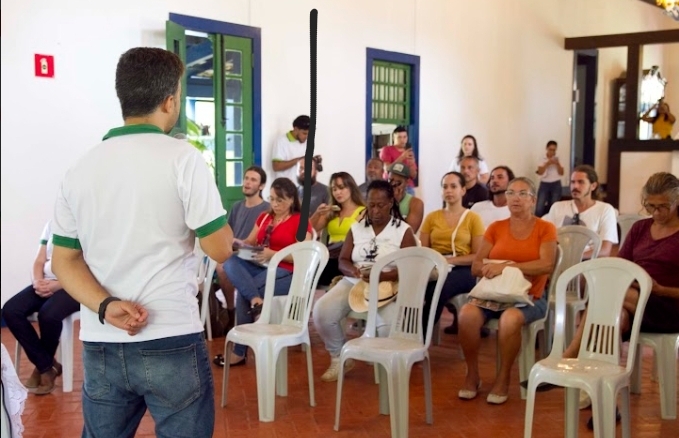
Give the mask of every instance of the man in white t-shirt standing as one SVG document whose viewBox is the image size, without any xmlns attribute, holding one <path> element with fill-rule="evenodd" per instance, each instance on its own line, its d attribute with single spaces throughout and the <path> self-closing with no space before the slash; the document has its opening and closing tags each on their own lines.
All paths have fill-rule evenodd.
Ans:
<svg viewBox="0 0 679 438">
<path fill-rule="evenodd" d="M 280 177 L 286 177 L 292 181 L 296 181 L 297 169 L 297 164 L 304 159 L 306 152 L 306 145 L 310 124 L 310 117 L 305 115 L 299 115 L 293 122 L 293 129 L 277 139 L 274 144 L 272 154 L 273 180 Z"/>
<path fill-rule="evenodd" d="M 232 236 L 212 173 L 200 152 L 188 143 L 166 135 L 175 125 L 180 112 L 181 82 L 185 67 L 173 52 L 155 48 L 134 48 L 122 54 L 117 65 L 115 84 L 125 125 L 110 130 L 99 145 L 95 146 L 67 171 L 57 195 L 53 224 L 53 270 L 67 292 L 81 304 L 81 330 L 84 376 L 82 407 L 84 422 L 83 437 L 133 436 L 147 408 L 156 422 L 155 432 L 159 436 L 212 437 L 214 429 L 214 391 L 210 359 L 198 310 L 196 274 L 198 261 L 193 252 L 197 235 L 204 253 L 221 264 L 232 254 Z"/>
<path fill-rule="evenodd" d="M 502 220 L 509 218 L 510 214 L 505 193 L 507 189 L 509 182 L 515 178 L 513 171 L 508 166 L 496 166 L 490 173 L 490 178 L 488 184 L 489 193 L 493 199 L 474 203 L 470 209 L 480 215 L 485 229 L 495 221 Z"/>
<path fill-rule="evenodd" d="M 570 188 L 573 200 L 555 202 L 549 212 L 543 219 L 553 223 L 558 228 L 569 225 L 582 225 L 595 232 L 600 236 L 602 243 L 598 257 L 608 257 L 614 244 L 618 243 L 617 223 L 616 212 L 610 204 L 596 200 L 598 185 L 598 175 L 592 166 L 586 165 L 581 165 L 576 167 L 571 175 Z M 586 259 L 591 258 L 591 249 L 588 249 L 582 257 Z"/>
</svg>

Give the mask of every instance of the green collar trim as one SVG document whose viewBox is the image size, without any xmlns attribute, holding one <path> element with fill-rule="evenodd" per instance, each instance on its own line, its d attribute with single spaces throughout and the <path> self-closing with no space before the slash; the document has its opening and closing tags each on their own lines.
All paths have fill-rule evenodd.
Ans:
<svg viewBox="0 0 679 438">
<path fill-rule="evenodd" d="M 146 124 L 136 124 L 134 125 L 128 125 L 111 129 L 103 138 L 105 140 L 114 137 L 126 135 L 141 134 L 147 134 L 151 133 L 156 134 L 165 134 L 160 128 L 154 125 Z"/>
<path fill-rule="evenodd" d="M 297 140 L 292 133 L 292 131 L 288 131 L 287 135 L 286 135 L 288 140 L 291 142 L 293 142 L 297 141 Z"/>
</svg>

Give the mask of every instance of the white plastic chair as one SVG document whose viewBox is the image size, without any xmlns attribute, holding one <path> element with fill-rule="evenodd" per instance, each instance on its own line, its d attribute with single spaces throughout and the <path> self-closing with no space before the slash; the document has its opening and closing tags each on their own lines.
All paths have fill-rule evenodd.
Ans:
<svg viewBox="0 0 679 438">
<path fill-rule="evenodd" d="M 625 214 L 617 216 L 617 222 L 620 228 L 620 236 L 619 247 L 622 247 L 623 243 L 629 231 L 635 222 L 642 219 L 645 219 L 646 217 L 640 215 L 634 214 Z"/>
<path fill-rule="evenodd" d="M 598 258 L 602 243 L 600 236 L 595 232 L 583 226 L 571 225 L 558 229 L 557 233 L 559 245 L 563 252 L 560 270 L 555 277 L 556 279 L 560 273 L 582 261 L 584 252 L 590 243 L 592 247 L 591 259 Z M 570 343 L 574 336 L 576 329 L 575 319 L 577 314 L 586 309 L 588 298 L 587 287 L 582 288 L 579 279 L 575 279 L 571 284 L 567 293 L 566 338 L 566 346 Z M 547 320 L 545 326 L 545 335 L 548 352 L 551 346 L 553 326 L 553 315 L 555 307 L 555 299 L 553 289 L 551 287 L 548 296 L 549 303 Z"/>
<path fill-rule="evenodd" d="M 75 321 L 80 319 L 80 311 L 77 311 L 64 319 L 62 323 L 62 329 L 59 346 L 57 350 L 56 355 L 63 368 L 62 374 L 63 392 L 73 392 L 74 358 L 74 325 Z M 22 346 L 16 341 L 14 366 L 16 370 L 19 370 Z M 38 322 L 37 312 L 27 317 L 30 322 Z"/>
<path fill-rule="evenodd" d="M 630 345 L 637 345 L 642 316 L 651 290 L 652 280 L 645 270 L 630 261 L 619 258 L 603 258 L 580 263 L 563 272 L 557 280 L 556 293 L 556 327 L 554 345 L 549 357 L 536 363 L 530 371 L 525 420 L 524 438 L 531 438 L 536 387 L 543 382 L 551 383 L 566 388 L 565 436 L 569 438 L 577 436 L 579 389 L 586 391 L 592 402 L 595 437 L 612 438 L 616 437 L 616 400 L 618 393 L 622 393 L 621 413 L 623 438 L 630 438 L 630 380 L 638 348 L 629 348 L 626 366 L 620 365 L 621 338 L 620 327 L 620 314 L 628 287 L 634 280 L 638 282 L 640 289 L 636 312 L 633 320 Z M 591 293 L 582 341 L 577 359 L 566 359 L 562 357 L 566 330 L 566 296 L 569 283 L 582 274 L 595 293 Z"/>
<path fill-rule="evenodd" d="M 398 250 L 379 259 L 371 270 L 367 326 L 361 337 L 350 340 L 343 346 L 340 357 L 340 368 L 338 380 L 335 423 L 334 430 L 339 430 L 342 389 L 344 377 L 344 362 L 350 358 L 380 364 L 386 372 L 385 379 L 380 379 L 380 386 L 388 384 L 388 399 L 391 427 L 391 435 L 396 438 L 408 436 L 409 390 L 410 371 L 414 363 L 424 361 L 424 376 L 426 419 L 427 424 L 433 424 L 431 381 L 431 373 L 428 350 L 431 340 L 433 322 L 436 306 L 431 306 L 426 333 L 423 333 L 422 318 L 424 295 L 429 276 L 433 268 L 437 268 L 439 272 L 446 272 L 448 265 L 444 257 L 430 248 L 412 247 Z M 385 338 L 376 337 L 376 327 L 379 274 L 389 264 L 396 265 L 399 275 L 399 291 L 395 304 L 399 310 L 392 324 L 389 337 Z M 440 274 L 432 299 L 437 302 L 446 277 Z"/>
<path fill-rule="evenodd" d="M 202 294 L 202 299 L 200 313 L 201 324 L 206 328 L 207 341 L 212 341 L 211 321 L 209 315 L 209 295 L 215 270 L 218 263 L 206 255 L 200 246 L 198 239 L 196 239 L 196 244 L 194 248 L 194 253 L 198 260 L 198 265 L 196 277 L 199 292 Z"/>
<path fill-rule="evenodd" d="M 654 355 L 654 361 L 653 376 L 657 376 L 655 380 L 659 383 L 661 414 L 661 418 L 667 420 L 672 420 L 677 418 L 677 382 L 676 378 L 677 368 L 677 353 L 679 350 L 679 333 L 670 334 L 656 333 L 648 333 L 640 332 L 638 340 L 639 349 L 644 345 L 649 346 L 653 349 Z M 638 351 L 635 362 L 635 367 L 632 376 L 631 393 L 641 394 L 641 351 Z"/>
<path fill-rule="evenodd" d="M 287 396 L 287 347 L 304 344 L 306 348 L 310 399 L 310 405 L 315 406 L 312 359 L 308 326 L 314 293 L 321 274 L 327 263 L 329 256 L 326 246 L 317 241 L 305 241 L 291 245 L 276 253 L 269 263 L 267 274 L 263 308 L 259 319 L 254 323 L 234 326 L 227 334 L 224 351 L 225 364 L 223 375 L 221 407 L 226 405 L 232 344 L 236 343 L 246 345 L 253 349 L 256 359 L 257 391 L 260 422 L 270 422 L 274 420 L 275 412 L 275 395 Z M 286 257 L 292 255 L 295 267 L 289 292 L 287 296 L 283 318 L 280 324 L 270 324 L 277 265 Z"/>
</svg>

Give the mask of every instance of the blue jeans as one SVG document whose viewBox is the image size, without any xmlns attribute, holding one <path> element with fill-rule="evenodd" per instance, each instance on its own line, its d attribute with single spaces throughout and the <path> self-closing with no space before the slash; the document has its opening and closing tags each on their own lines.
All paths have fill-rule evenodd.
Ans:
<svg viewBox="0 0 679 438">
<path fill-rule="evenodd" d="M 238 297 L 236 301 L 236 321 L 238 325 L 255 322 L 249 312 L 251 308 L 250 301 L 256 297 L 264 298 L 264 294 L 267 274 L 267 268 L 242 259 L 236 256 L 232 256 L 222 265 L 227 276 L 237 290 Z M 276 270 L 276 281 L 274 287 L 274 296 L 288 295 L 292 278 L 292 272 L 279 267 Z M 244 345 L 236 344 L 233 352 L 239 356 L 245 356 L 247 349 Z"/>
<path fill-rule="evenodd" d="M 134 343 L 83 342 L 84 381 L 82 395 L 82 405 L 84 420 L 83 438 L 112 438 L 133 437 L 147 408 L 155 421 L 155 433 L 158 438 L 171 437 L 212 437 L 215 419 L 214 386 L 206 342 L 202 333 L 192 334 Z"/>
<path fill-rule="evenodd" d="M 562 190 L 561 181 L 557 181 L 553 182 L 541 182 L 538 189 L 536 209 L 536 216 L 541 217 L 548 213 L 552 205 L 560 200 L 562 195 Z"/>
</svg>

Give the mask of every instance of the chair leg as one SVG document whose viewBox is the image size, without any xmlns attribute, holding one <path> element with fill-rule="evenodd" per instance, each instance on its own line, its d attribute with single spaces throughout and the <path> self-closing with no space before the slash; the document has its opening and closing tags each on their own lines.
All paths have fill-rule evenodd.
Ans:
<svg viewBox="0 0 679 438">
<path fill-rule="evenodd" d="M 677 367 L 676 349 L 675 338 L 672 336 L 661 336 L 655 355 L 655 361 L 658 374 L 658 378 L 660 389 L 661 419 L 677 419 L 677 397 L 676 393 L 677 383 L 676 379 Z"/>
<path fill-rule="evenodd" d="M 630 390 L 629 386 L 622 388 L 621 393 L 621 399 L 620 408 L 621 414 L 622 436 L 624 438 L 631 438 L 631 430 L 630 407 Z"/>
<path fill-rule="evenodd" d="M 223 408 L 226 404 L 227 395 L 228 389 L 228 382 L 230 371 L 230 359 L 232 347 L 233 343 L 227 340 L 225 342 L 225 346 L 223 355 L 224 359 L 223 375 L 222 384 L 222 392 L 221 407 Z"/>
<path fill-rule="evenodd" d="M 316 406 L 315 397 L 314 381 L 313 368 L 311 347 L 309 342 L 309 344 L 302 344 L 305 348 L 306 356 L 307 360 L 308 380 L 309 388 L 310 406 L 314 407 Z"/>
<path fill-rule="evenodd" d="M 440 324 L 441 323 L 437 322 L 436 322 L 433 327 L 432 340 L 433 344 L 437 346 L 441 344 L 440 325 Z"/>
<path fill-rule="evenodd" d="M 643 345 L 639 344 L 635 347 L 637 348 L 633 370 L 631 376 L 630 389 L 631 393 L 637 394 L 641 394 L 641 385 L 642 363 Z"/>
<path fill-rule="evenodd" d="M 336 400 L 335 415 L 335 419 L 334 430 L 339 431 L 340 418 L 341 404 L 342 392 L 344 376 L 344 364 L 345 358 L 340 355 L 339 366 L 340 366 L 339 371 L 337 383 Z"/>
<path fill-rule="evenodd" d="M 535 387 L 537 386 L 537 382 L 531 385 L 532 381 L 529 379 L 529 387 L 527 391 L 524 427 L 524 438 L 532 438 L 532 429 L 534 412 L 535 398 Z"/>
<path fill-rule="evenodd" d="M 14 367 L 18 374 L 20 367 L 20 360 L 22 348 L 19 342 L 15 340 L 15 352 Z"/>
<path fill-rule="evenodd" d="M 579 390 L 576 388 L 567 387 L 565 390 L 565 436 L 567 438 L 577 438 L 578 434 L 579 406 Z M 594 401 L 595 397 L 591 393 L 592 399 L 592 404 L 594 407 Z M 595 436 L 599 437 L 602 436 L 595 431 Z M 596 415 L 595 420 L 596 422 Z"/>
<path fill-rule="evenodd" d="M 409 385 L 410 369 L 406 368 L 405 364 L 399 361 L 392 366 L 387 372 L 387 376 L 389 392 L 389 405 L 390 413 L 391 435 L 394 438 L 408 438 L 409 416 Z"/>
<path fill-rule="evenodd" d="M 380 377 L 379 366 L 381 366 L 377 363 L 373 363 L 374 376 L 375 384 L 378 385 L 380 384 Z"/>
<path fill-rule="evenodd" d="M 278 358 L 276 362 L 275 378 L 276 390 L 276 395 L 283 397 L 286 397 L 288 394 L 288 347 L 283 347 L 277 354 Z"/>
<path fill-rule="evenodd" d="M 261 345 L 254 349 L 255 355 L 255 361 L 257 390 L 259 419 L 260 422 L 270 422 L 274 421 L 275 413 L 276 384 L 276 367 L 271 367 L 271 362 L 278 363 L 278 357 L 266 357 L 267 354 L 266 349 L 270 347 L 266 345 Z"/>
<path fill-rule="evenodd" d="M 426 424 L 433 424 L 433 410 L 432 393 L 431 372 L 430 361 L 428 355 L 425 355 L 423 363 L 424 388 L 425 396 L 425 402 Z"/>
<path fill-rule="evenodd" d="M 73 326 L 74 322 L 71 317 L 67 317 L 63 322 L 62 332 L 60 338 L 61 358 L 61 362 L 63 366 L 63 372 L 62 376 L 63 382 L 63 392 L 73 392 L 73 386 L 74 354 L 74 328 Z"/>
</svg>

